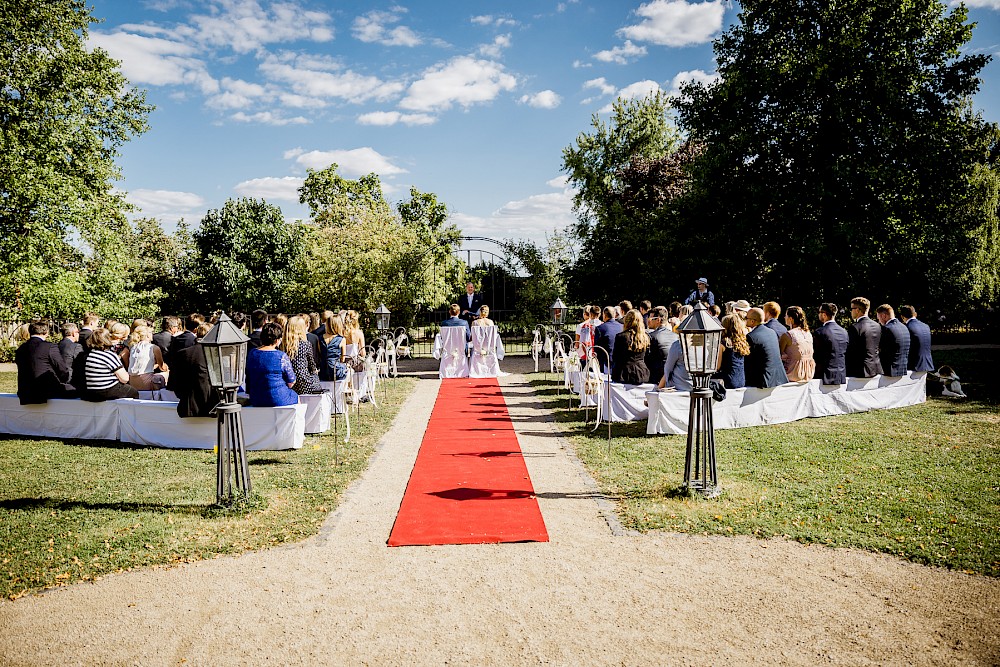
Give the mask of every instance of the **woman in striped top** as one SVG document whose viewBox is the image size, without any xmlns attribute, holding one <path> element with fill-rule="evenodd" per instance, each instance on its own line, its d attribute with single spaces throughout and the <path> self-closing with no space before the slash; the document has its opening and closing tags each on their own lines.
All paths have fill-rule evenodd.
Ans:
<svg viewBox="0 0 1000 667">
<path fill-rule="evenodd" d="M 138 390 L 128 385 L 129 376 L 118 355 L 111 351 L 115 341 L 110 332 L 103 328 L 96 328 L 86 342 L 88 350 L 84 365 L 85 375 L 85 387 L 81 394 L 81 399 L 96 402 L 121 398 L 139 398 Z"/>
</svg>

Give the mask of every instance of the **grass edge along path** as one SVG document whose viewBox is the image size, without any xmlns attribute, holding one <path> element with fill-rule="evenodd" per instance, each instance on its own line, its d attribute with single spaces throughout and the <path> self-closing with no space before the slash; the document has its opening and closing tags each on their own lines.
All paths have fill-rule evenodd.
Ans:
<svg viewBox="0 0 1000 667">
<path fill-rule="evenodd" d="M 388 400 L 380 395 L 378 411 L 363 403 L 360 421 L 352 417 L 352 438 L 346 446 L 342 443 L 344 424 L 340 419 L 340 464 L 336 466 L 333 434 L 307 436 L 301 450 L 248 453 L 255 500 L 243 511 L 215 508 L 215 455 L 212 451 L 148 448 L 107 441 L 61 440 L 0 435 L 0 597 L 13 599 L 51 587 L 97 579 L 111 573 L 147 566 L 165 566 L 251 551 L 302 540 L 316 534 L 349 485 L 365 471 L 375 447 L 416 385 L 413 378 L 398 378 L 388 383 Z M 0 389 L 12 391 L 15 373 L 0 373 Z"/>
<path fill-rule="evenodd" d="M 622 526 L 642 532 L 658 530 L 709 535 L 749 535 L 762 538 L 781 537 L 803 542 L 889 553 L 910 561 L 995 577 L 1000 576 L 1000 413 L 994 398 L 956 402 L 935 397 L 917 406 L 751 428 L 716 431 L 718 470 L 723 493 L 717 501 L 691 497 L 681 491 L 686 436 L 646 436 L 644 422 L 615 425 L 609 454 L 606 425 L 593 433 L 583 425 L 583 411 L 568 408 L 565 389 L 558 398 L 552 375 L 531 382 L 603 492 L 615 501 Z M 997 350 L 983 363 L 996 363 Z"/>
</svg>

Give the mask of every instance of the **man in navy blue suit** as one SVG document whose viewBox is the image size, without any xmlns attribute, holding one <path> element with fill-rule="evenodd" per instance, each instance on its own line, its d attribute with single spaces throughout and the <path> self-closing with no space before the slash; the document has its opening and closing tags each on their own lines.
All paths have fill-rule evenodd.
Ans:
<svg viewBox="0 0 1000 667">
<path fill-rule="evenodd" d="M 762 305 L 764 317 L 763 325 L 775 332 L 780 340 L 781 336 L 788 332 L 787 326 L 781 323 L 779 317 L 781 313 L 781 307 L 776 301 L 770 301 Z"/>
<path fill-rule="evenodd" d="M 595 330 L 595 337 L 594 344 L 608 351 L 609 359 L 613 357 L 614 342 L 617 334 L 622 332 L 624 328 L 623 324 L 615 319 L 615 311 L 614 307 L 608 306 L 602 310 L 602 317 L 603 323 L 597 326 Z M 611 372 L 607 369 L 603 354 L 599 356 L 602 366 L 602 371 L 607 372 Z"/>
<path fill-rule="evenodd" d="M 46 340 L 49 330 L 48 323 L 41 321 L 32 321 L 28 326 L 29 339 L 15 350 L 15 362 L 17 366 L 17 394 L 21 405 L 46 403 L 48 399 L 64 397 L 74 389 L 69 384 L 70 372 L 57 345 Z"/>
<path fill-rule="evenodd" d="M 821 379 L 823 385 L 838 385 L 846 383 L 846 354 L 849 342 L 849 336 L 846 330 L 835 322 L 835 318 L 839 309 L 834 303 L 822 303 L 819 308 L 819 317 L 821 324 L 813 333 L 814 357 L 816 364 L 815 377 Z"/>
<path fill-rule="evenodd" d="M 931 350 L 931 334 L 930 327 L 925 323 L 917 319 L 917 312 L 912 305 L 902 305 L 899 312 L 902 321 L 910 332 L 910 344 L 907 368 L 913 371 L 935 371 Z"/>
<path fill-rule="evenodd" d="M 883 373 L 879 354 L 882 329 L 880 325 L 869 318 L 870 301 L 863 297 L 858 297 L 851 300 L 851 314 L 855 321 L 848 329 L 849 341 L 846 360 L 848 377 L 870 378 Z"/>
<path fill-rule="evenodd" d="M 875 311 L 882 328 L 879 353 L 884 375 L 895 377 L 906 375 L 909 355 L 910 341 L 910 333 L 906 326 L 895 317 L 894 309 L 889 304 L 882 304 Z"/>
<path fill-rule="evenodd" d="M 440 323 L 440 327 L 449 327 L 458 326 L 465 327 L 467 331 L 467 336 L 469 333 L 470 325 L 467 321 L 459 317 L 461 310 L 460 306 L 457 304 L 451 304 L 449 308 L 449 318 L 447 318 Z"/>
<path fill-rule="evenodd" d="M 750 387 L 767 388 L 774 387 L 789 382 L 781 360 L 778 337 L 771 329 L 763 325 L 764 312 L 759 308 L 751 308 L 747 315 L 747 326 L 750 330 L 747 335 L 747 341 L 750 347 L 750 354 L 746 357 L 744 362 L 746 386 Z"/>
</svg>

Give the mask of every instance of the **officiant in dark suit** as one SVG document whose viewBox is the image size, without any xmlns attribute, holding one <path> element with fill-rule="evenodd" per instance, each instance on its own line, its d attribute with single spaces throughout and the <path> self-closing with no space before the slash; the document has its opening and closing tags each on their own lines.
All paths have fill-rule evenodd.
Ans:
<svg viewBox="0 0 1000 667">
<path fill-rule="evenodd" d="M 483 303 L 482 295 L 476 292 L 473 283 L 469 282 L 466 286 L 466 293 L 460 297 L 457 302 L 460 308 L 460 318 L 470 323 L 478 317 L 479 311 Z"/>
</svg>

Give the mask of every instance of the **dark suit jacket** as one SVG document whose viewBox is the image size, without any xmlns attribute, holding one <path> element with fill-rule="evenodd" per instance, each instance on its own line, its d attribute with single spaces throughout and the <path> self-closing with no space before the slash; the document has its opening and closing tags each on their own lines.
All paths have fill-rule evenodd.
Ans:
<svg viewBox="0 0 1000 667">
<path fill-rule="evenodd" d="M 166 359 L 169 355 L 171 344 L 173 338 L 170 332 L 166 331 L 162 331 L 153 335 L 153 343 L 160 348 L 163 358 Z"/>
<path fill-rule="evenodd" d="M 882 374 L 882 368 L 879 356 L 879 344 L 881 336 L 881 326 L 865 315 L 848 327 L 849 343 L 846 358 L 846 369 L 848 377 L 872 377 Z"/>
<path fill-rule="evenodd" d="M 789 382 L 781 360 L 777 334 L 768 327 L 761 325 L 756 327 L 747 334 L 747 339 L 750 349 L 750 354 L 746 357 L 744 362 L 746 386 L 750 387 L 767 388 L 777 386 Z"/>
<path fill-rule="evenodd" d="M 471 339 L 471 327 L 469 322 L 456 316 L 457 317 L 450 317 L 442 321 L 440 325 L 442 327 L 451 327 L 464 326 L 466 329 L 467 340 Z"/>
<path fill-rule="evenodd" d="M 931 350 L 931 332 L 929 326 L 915 318 L 911 318 L 906 322 L 906 326 L 910 333 L 910 346 L 907 366 L 909 370 L 920 371 L 935 371 Z"/>
<path fill-rule="evenodd" d="M 83 352 L 83 345 L 68 338 L 63 338 L 58 345 L 59 350 L 66 366 L 70 373 L 70 376 L 67 382 L 72 383 L 73 379 L 73 370 L 74 362 L 78 355 Z"/>
<path fill-rule="evenodd" d="M 662 326 L 649 333 L 651 341 L 645 357 L 645 363 L 649 372 L 648 382 L 657 384 L 663 376 L 664 366 L 671 344 L 678 337 L 666 326 Z"/>
<path fill-rule="evenodd" d="M 880 339 L 879 356 L 884 375 L 895 377 L 906 375 L 910 343 L 909 329 L 896 318 L 892 318 L 882 328 L 882 333 Z"/>
<path fill-rule="evenodd" d="M 776 319 L 772 318 L 763 324 L 775 332 L 779 339 L 784 334 L 788 332 L 788 328 Z"/>
<path fill-rule="evenodd" d="M 609 358 L 613 359 L 614 348 L 614 344 L 617 334 L 622 332 L 624 328 L 622 324 L 616 320 L 610 320 L 597 326 L 594 331 L 594 340 L 595 346 L 604 348 L 609 354 Z M 598 353 L 603 369 L 605 361 L 600 353 Z"/>
<path fill-rule="evenodd" d="M 90 337 L 93 331 L 89 328 L 79 328 L 79 341 L 81 344 L 85 344 L 87 339 Z"/>
<path fill-rule="evenodd" d="M 475 292 L 473 295 L 473 300 L 470 308 L 467 293 L 463 293 L 455 303 L 459 305 L 460 309 L 460 318 L 470 323 L 478 317 L 479 311 L 483 304 L 483 299 L 481 293 Z"/>
<path fill-rule="evenodd" d="M 257 348 L 261 346 L 260 330 L 251 331 L 248 335 L 249 339 L 248 344 L 248 348 Z"/>
<path fill-rule="evenodd" d="M 847 380 L 846 365 L 846 355 L 849 343 L 848 332 L 834 321 L 830 320 L 813 331 L 814 357 L 816 364 L 815 378 L 821 378 L 822 384 L 829 385 L 845 384 Z"/>
<path fill-rule="evenodd" d="M 72 388 L 65 386 L 69 379 L 69 372 L 57 345 L 33 336 L 15 350 L 15 362 L 17 366 L 17 394 L 22 405 L 47 403 L 48 399 L 63 396 Z"/>
<path fill-rule="evenodd" d="M 649 371 L 645 363 L 645 351 L 629 350 L 628 341 L 624 333 L 617 334 L 612 366 L 612 381 L 627 384 L 643 384 L 649 382 Z"/>
<path fill-rule="evenodd" d="M 177 410 L 179 417 L 206 417 L 220 400 L 218 393 L 211 387 L 206 359 L 203 345 L 196 344 L 175 353 L 170 364 L 170 370 L 167 388 L 177 394 L 179 401 Z"/>
<path fill-rule="evenodd" d="M 193 332 L 185 331 L 171 338 L 168 354 L 165 360 L 168 365 L 172 367 L 173 363 L 172 359 L 180 352 L 190 347 L 194 346 L 196 342 L 196 338 Z"/>
</svg>

